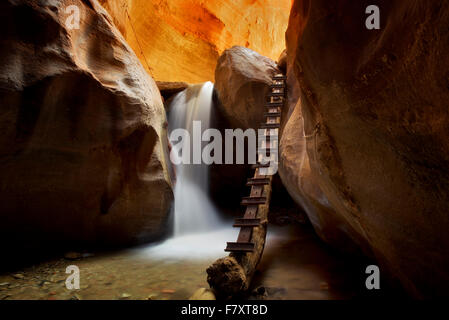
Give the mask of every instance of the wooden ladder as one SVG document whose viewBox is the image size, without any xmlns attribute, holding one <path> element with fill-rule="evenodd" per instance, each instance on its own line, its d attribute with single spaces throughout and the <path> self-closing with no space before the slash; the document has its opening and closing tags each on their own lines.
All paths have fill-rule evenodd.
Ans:
<svg viewBox="0 0 449 320">
<path fill-rule="evenodd" d="M 267 195 L 264 195 L 265 185 L 271 185 L 272 180 L 272 176 L 261 174 L 260 170 L 269 168 L 269 164 L 263 164 L 259 162 L 251 167 L 255 170 L 253 177 L 248 180 L 246 185 L 251 188 L 250 196 L 242 198 L 241 204 L 246 207 L 245 213 L 243 218 L 236 219 L 233 226 L 241 228 L 236 242 L 228 242 L 225 251 L 229 252 L 244 253 L 253 252 L 256 244 L 251 241 L 252 237 L 253 228 L 260 226 L 261 221 L 258 215 L 258 209 L 260 205 L 268 205 L 267 200 Z M 266 96 L 267 100 L 264 105 L 266 109 L 264 113 L 265 122 L 260 125 L 265 131 L 262 139 L 266 141 L 258 151 L 258 161 L 260 156 L 267 156 L 277 151 L 277 145 L 272 145 L 270 138 L 279 136 L 279 131 L 282 107 L 286 98 L 286 76 L 277 73 L 272 79 L 272 83 L 270 86 L 271 91 Z"/>
</svg>

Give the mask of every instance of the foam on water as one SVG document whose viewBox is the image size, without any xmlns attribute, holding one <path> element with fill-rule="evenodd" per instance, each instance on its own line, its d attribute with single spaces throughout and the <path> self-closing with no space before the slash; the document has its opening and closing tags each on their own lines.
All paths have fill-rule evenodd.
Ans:
<svg viewBox="0 0 449 320">
<path fill-rule="evenodd" d="M 232 222 L 224 221 L 208 196 L 209 186 L 209 167 L 205 164 L 181 164 L 175 166 L 176 176 L 176 182 L 174 192 L 174 236 L 158 245 L 151 245 L 143 249 L 143 253 L 152 258 L 167 258 L 186 259 L 217 258 L 224 255 L 224 248 L 227 241 L 235 241 L 239 231 L 232 227 Z M 188 130 L 192 139 L 193 135 L 193 121 L 201 121 L 201 128 L 203 132 L 210 127 L 213 87 L 213 83 L 207 82 L 203 84 L 191 86 L 174 97 L 169 107 L 170 112 L 169 119 L 169 132 L 179 128 Z M 175 151 L 180 151 L 180 143 L 171 145 Z M 190 148 L 192 154 L 193 148 Z"/>
<path fill-rule="evenodd" d="M 225 256 L 224 248 L 227 241 L 232 241 L 237 238 L 239 229 L 231 228 L 231 222 L 227 228 L 217 230 L 209 232 L 187 234 L 171 238 L 160 244 L 147 247 L 148 248 L 143 249 L 143 253 L 151 258 L 160 259 L 214 259 Z"/>
</svg>

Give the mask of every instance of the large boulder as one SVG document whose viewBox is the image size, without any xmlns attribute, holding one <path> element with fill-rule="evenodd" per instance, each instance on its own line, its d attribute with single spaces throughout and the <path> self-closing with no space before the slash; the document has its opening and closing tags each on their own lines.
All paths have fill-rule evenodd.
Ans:
<svg viewBox="0 0 449 320">
<path fill-rule="evenodd" d="M 215 72 L 214 108 L 213 125 L 223 133 L 225 129 L 240 129 L 245 130 L 249 128 L 258 129 L 264 119 L 263 114 L 265 110 L 265 96 L 270 90 L 269 86 L 272 82 L 272 75 L 280 72 L 275 62 L 245 47 L 235 46 L 226 50 L 219 58 Z M 221 165 L 212 165 L 210 177 L 211 181 L 210 186 L 212 196 L 221 207 L 227 207 L 240 213 L 240 198 L 248 193 L 248 188 L 244 185 L 251 172 L 250 166 L 246 164 L 223 164 Z"/>
<path fill-rule="evenodd" d="M 256 52 L 244 47 L 235 46 L 225 50 L 218 60 L 215 72 L 215 88 L 217 92 L 219 102 L 218 107 L 225 118 L 233 128 L 241 128 L 244 130 L 248 128 L 259 128 L 264 119 L 263 114 L 265 109 L 264 104 L 266 95 L 270 90 L 269 85 L 271 84 L 273 75 L 280 72 L 276 64 L 273 60 L 263 56 Z"/>
<path fill-rule="evenodd" d="M 446 296 L 449 277 L 449 159 L 449 115 L 447 105 L 449 98 L 449 35 L 447 26 L 449 22 L 449 3 L 441 1 L 375 1 L 381 10 L 381 30 L 368 30 L 365 26 L 365 9 L 372 2 L 336 0 L 331 5 L 325 0 L 296 0 L 293 4 L 287 36 L 287 52 L 302 92 L 301 105 L 306 141 L 305 146 L 309 162 L 311 179 L 316 183 L 333 211 L 328 217 L 335 218 L 348 230 L 348 235 L 355 233 L 367 243 L 379 262 L 381 268 L 398 278 L 409 293 L 415 296 Z M 292 152 L 298 156 L 304 152 L 304 143 L 292 144 Z M 290 187 L 291 192 L 300 200 L 302 191 Z M 301 179 L 301 170 L 289 170 L 290 174 L 296 175 L 295 179 Z M 313 210 L 307 210 L 311 220 L 317 218 Z"/>
<path fill-rule="evenodd" d="M 224 50 L 234 45 L 245 46 L 275 60 L 285 47 L 285 31 L 287 27 L 291 0 L 259 0 L 255 1 L 241 0 L 165 0 L 161 1 L 137 0 L 99 0 L 112 16 L 116 24 L 145 66 L 158 81 L 184 81 L 188 83 L 198 83 L 213 80 L 217 60 Z"/>
<path fill-rule="evenodd" d="M 149 240 L 164 232 L 173 197 L 171 183 L 167 167 L 167 141 L 165 129 L 165 112 L 160 94 L 154 81 L 147 74 L 138 59 L 114 26 L 110 17 L 96 1 L 69 0 L 65 1 L 5 0 L 0 3 L 0 129 L 0 223 L 1 247 L 46 245 L 52 247 L 69 243 L 89 243 L 111 245 L 123 245 Z M 69 5 L 74 5 L 81 11 L 79 29 L 66 11 Z"/>
<path fill-rule="evenodd" d="M 156 83 L 158 88 L 164 100 L 164 102 L 168 100 L 176 94 L 186 89 L 186 88 L 190 85 L 184 82 L 163 82 L 159 81 L 157 82 Z"/>
</svg>

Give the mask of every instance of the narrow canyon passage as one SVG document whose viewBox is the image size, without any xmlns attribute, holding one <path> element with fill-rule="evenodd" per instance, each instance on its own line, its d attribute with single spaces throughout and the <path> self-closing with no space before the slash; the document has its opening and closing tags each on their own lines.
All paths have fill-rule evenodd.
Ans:
<svg viewBox="0 0 449 320">
<path fill-rule="evenodd" d="M 449 0 L 0 0 L 0 299 L 358 299 L 415 297 L 417 299 L 449 297 Z M 75 279 L 79 272 L 81 288 L 75 289 L 66 279 Z M 70 278 L 65 267 L 75 270 L 74 278 Z"/>
</svg>

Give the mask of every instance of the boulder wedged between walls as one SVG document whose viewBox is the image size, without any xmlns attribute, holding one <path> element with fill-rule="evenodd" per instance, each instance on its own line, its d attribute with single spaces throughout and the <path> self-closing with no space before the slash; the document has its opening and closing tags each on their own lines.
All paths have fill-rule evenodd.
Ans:
<svg viewBox="0 0 449 320">
<path fill-rule="evenodd" d="M 173 197 L 170 177 L 164 107 L 158 88 L 113 24 L 107 12 L 95 1 L 61 1 L 44 4 L 40 1 L 7 1 L 0 3 L 2 37 L 0 41 L 0 126 L 2 133 L 0 140 L 0 232 L 3 246 L 44 247 L 48 249 L 70 243 L 86 243 L 106 245 L 127 245 L 153 239 L 165 231 Z M 75 5 L 80 11 L 79 26 L 74 28 L 67 20 L 66 8 Z"/>
</svg>

